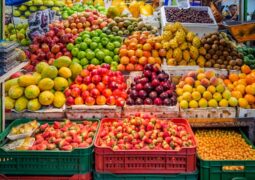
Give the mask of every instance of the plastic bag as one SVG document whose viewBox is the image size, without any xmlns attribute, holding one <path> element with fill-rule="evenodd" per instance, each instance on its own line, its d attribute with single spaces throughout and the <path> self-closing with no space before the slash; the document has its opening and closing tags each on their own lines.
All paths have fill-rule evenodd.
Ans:
<svg viewBox="0 0 255 180">
<path fill-rule="evenodd" d="M 35 140 L 35 138 L 33 137 L 25 137 L 27 138 L 20 139 L 13 141 L 10 142 L 4 145 L 2 148 L 3 149 L 6 151 L 15 150 L 27 150 L 34 144 Z"/>
<path fill-rule="evenodd" d="M 5 5 L 11 6 L 15 6 L 20 5 L 30 0 L 5 0 Z"/>
<path fill-rule="evenodd" d="M 13 140 L 21 139 L 26 137 L 30 137 L 33 133 L 39 126 L 39 123 L 35 120 L 32 121 L 27 123 L 21 124 L 17 126 L 12 128 L 10 132 L 7 136 L 8 139 Z"/>
</svg>

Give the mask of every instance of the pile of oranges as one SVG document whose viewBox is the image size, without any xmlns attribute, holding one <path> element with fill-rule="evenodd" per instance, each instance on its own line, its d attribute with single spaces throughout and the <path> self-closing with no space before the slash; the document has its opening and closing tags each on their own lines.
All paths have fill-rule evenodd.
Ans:
<svg viewBox="0 0 255 180">
<path fill-rule="evenodd" d="M 251 149 L 253 147 L 246 143 L 244 139 L 241 134 L 233 130 L 224 130 L 212 129 L 209 129 L 205 130 L 199 130 L 195 132 L 196 139 L 198 143 L 197 151 L 200 158 L 204 160 L 255 160 L 255 149 Z"/>
<path fill-rule="evenodd" d="M 239 107 L 248 109 L 252 108 L 253 110 L 255 107 L 255 70 L 251 70 L 249 66 L 245 65 L 244 64 L 241 68 L 241 73 L 237 74 L 232 73 L 230 74 L 229 74 L 228 78 L 224 80 L 225 85 L 228 87 L 231 92 L 231 95 L 236 98 L 238 99 L 238 101 Z"/>
<path fill-rule="evenodd" d="M 149 31 L 141 32 L 137 32 L 139 31 L 135 32 L 130 36 L 125 39 L 124 42 L 119 51 L 120 60 L 120 64 L 118 66 L 118 70 L 121 71 L 142 71 L 145 64 L 158 64 L 160 65 L 162 62 L 161 58 L 166 56 L 166 51 L 162 46 L 161 42 L 160 37 L 156 37 L 148 32 Z"/>
</svg>

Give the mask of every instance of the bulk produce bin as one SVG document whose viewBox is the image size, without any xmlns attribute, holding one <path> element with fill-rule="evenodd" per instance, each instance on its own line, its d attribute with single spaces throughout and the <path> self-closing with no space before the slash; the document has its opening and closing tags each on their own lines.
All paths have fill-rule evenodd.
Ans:
<svg viewBox="0 0 255 180">
<path fill-rule="evenodd" d="M 198 154 L 199 163 L 200 175 L 200 180 L 231 180 L 254 180 L 255 178 L 255 160 L 214 160 L 216 161 L 205 160 L 201 159 Z M 245 168 L 242 170 L 223 170 L 224 165 L 225 166 L 242 166 Z M 242 131 L 241 132 L 241 133 L 246 142 L 254 148 L 254 147 Z"/>
<path fill-rule="evenodd" d="M 100 147 L 98 144 L 100 133 L 103 130 L 101 125 L 105 122 L 112 122 L 119 121 L 116 119 L 102 119 L 101 123 L 95 142 L 95 170 L 100 173 L 104 173 L 127 174 L 165 174 L 171 174 L 192 172 L 196 172 L 196 145 L 194 135 L 190 126 L 186 120 L 182 119 L 171 119 L 170 121 L 174 122 L 175 124 L 184 126 L 187 132 L 191 135 L 194 146 L 188 147 L 182 147 L 179 151 L 173 150 L 113 150 L 108 147 Z"/>
<path fill-rule="evenodd" d="M 204 34 L 209 33 L 218 32 L 218 26 L 212 12 L 210 8 L 206 6 L 191 6 L 190 9 L 192 9 L 200 11 L 206 11 L 210 17 L 213 21 L 213 23 L 192 23 L 186 22 L 182 23 L 183 26 L 187 28 L 188 28 L 188 30 L 198 34 L 201 38 Z M 164 26 L 168 23 L 175 23 L 173 22 L 168 22 L 166 16 L 166 9 L 175 8 L 179 8 L 176 6 L 162 6 L 160 10 L 161 12 L 161 27 L 162 27 L 161 31 L 163 31 Z"/>
<path fill-rule="evenodd" d="M 71 151 L 66 151 L 46 150 L 42 151 L 22 150 L 6 151 L 0 148 L 0 174 L 18 175 L 22 174 L 23 175 L 63 175 L 84 174 L 92 171 L 93 167 L 93 154 L 94 146 L 93 148 L 94 137 L 92 144 L 87 148 L 77 148 Z M 11 130 L 11 128 L 21 124 L 29 122 L 32 119 L 18 119 L 13 122 L 6 128 L 4 132 L 0 134 L 0 142 L 3 142 L 0 146 L 3 146 L 5 137 L 8 135 Z M 45 121 L 38 121 L 40 124 L 45 123 L 51 124 L 55 121 L 51 120 Z"/>
</svg>

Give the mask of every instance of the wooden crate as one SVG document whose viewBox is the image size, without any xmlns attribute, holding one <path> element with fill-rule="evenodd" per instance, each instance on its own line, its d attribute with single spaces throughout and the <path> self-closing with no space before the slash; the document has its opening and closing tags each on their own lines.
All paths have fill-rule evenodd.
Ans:
<svg viewBox="0 0 255 180">
<path fill-rule="evenodd" d="M 66 108 L 66 117 L 69 119 L 78 119 L 95 118 L 100 118 L 98 119 L 105 118 L 121 118 L 122 108 L 117 106 L 99 105 L 92 106 L 82 105 L 74 105 Z"/>
<path fill-rule="evenodd" d="M 196 108 L 184 109 L 180 109 L 180 116 L 183 118 L 235 118 L 236 116 L 236 108 L 232 107 L 218 107 L 216 108 L 210 107 L 206 108 Z"/>
</svg>

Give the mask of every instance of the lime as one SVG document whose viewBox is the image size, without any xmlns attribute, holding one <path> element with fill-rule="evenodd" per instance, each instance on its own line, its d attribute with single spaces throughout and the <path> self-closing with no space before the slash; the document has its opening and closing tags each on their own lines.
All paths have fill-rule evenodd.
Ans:
<svg viewBox="0 0 255 180">
<path fill-rule="evenodd" d="M 110 51 L 108 49 L 104 49 L 102 50 L 106 56 L 109 55 L 110 55 Z"/>
<path fill-rule="evenodd" d="M 94 42 L 99 43 L 101 39 L 99 38 L 101 37 L 93 37 L 92 40 Z"/>
<path fill-rule="evenodd" d="M 97 48 L 97 43 L 95 42 L 91 42 L 90 45 L 90 49 L 94 50 L 95 49 Z"/>
<path fill-rule="evenodd" d="M 86 53 L 86 58 L 90 60 L 94 58 L 95 57 L 95 53 L 92 51 L 90 51 Z"/>
<path fill-rule="evenodd" d="M 119 62 L 119 56 L 118 55 L 114 55 L 113 60 L 113 61 L 118 62 Z"/>
<path fill-rule="evenodd" d="M 104 46 L 106 46 L 107 45 L 109 41 L 107 37 L 103 37 L 101 40 L 101 44 Z"/>
<path fill-rule="evenodd" d="M 75 39 L 75 43 L 78 44 L 82 42 L 82 38 L 81 37 L 78 37 Z"/>
<path fill-rule="evenodd" d="M 86 55 L 87 54 L 83 51 L 79 51 L 77 55 L 77 58 L 80 59 L 84 58 Z"/>
<path fill-rule="evenodd" d="M 72 43 L 68 43 L 67 46 L 67 50 L 71 51 L 74 46 Z"/>
<path fill-rule="evenodd" d="M 80 49 L 84 51 L 87 49 L 87 44 L 85 42 L 81 42 L 80 45 Z"/>
<path fill-rule="evenodd" d="M 74 58 L 73 57 L 72 62 L 79 63 L 80 63 L 80 60 L 78 58 Z"/>
<path fill-rule="evenodd" d="M 103 33 L 99 36 L 102 38 L 107 37 L 107 34 Z"/>
<path fill-rule="evenodd" d="M 98 48 L 94 50 L 95 55 L 97 52 L 102 51 Z"/>
<path fill-rule="evenodd" d="M 89 62 L 87 58 L 83 58 L 80 60 L 80 64 L 83 66 L 87 65 L 88 63 L 89 65 Z"/>
<path fill-rule="evenodd" d="M 115 48 L 114 50 L 114 54 L 117 54 L 115 55 L 119 54 L 119 48 Z"/>
<path fill-rule="evenodd" d="M 113 43 L 115 47 L 115 48 L 119 48 L 121 46 L 120 42 L 116 41 L 113 42 Z"/>
<path fill-rule="evenodd" d="M 91 64 L 98 65 L 100 64 L 100 61 L 98 59 L 94 58 L 91 60 Z"/>
<path fill-rule="evenodd" d="M 97 29 L 96 32 L 99 34 L 97 35 L 101 35 L 102 34 L 102 30 L 101 29 Z"/>
<path fill-rule="evenodd" d="M 89 38 L 86 38 L 82 41 L 84 42 L 88 45 L 93 41 Z"/>
<path fill-rule="evenodd" d="M 100 43 L 98 43 L 98 47 L 99 49 L 103 49 L 103 45 Z"/>
<path fill-rule="evenodd" d="M 111 51 L 113 51 L 115 47 L 113 43 L 109 42 L 106 46 L 107 49 Z"/>
<path fill-rule="evenodd" d="M 74 57 L 77 56 L 77 55 L 79 51 L 79 49 L 75 47 L 71 50 L 71 52 Z"/>
<path fill-rule="evenodd" d="M 115 39 L 115 36 L 111 34 L 107 36 L 109 37 L 108 38 L 112 41 L 116 40 Z"/>
<path fill-rule="evenodd" d="M 109 56 L 114 57 L 115 54 L 111 51 L 109 52 Z"/>
<path fill-rule="evenodd" d="M 103 51 L 99 51 L 97 52 L 96 53 L 96 58 L 98 58 L 100 60 L 104 60 L 105 56 L 104 52 Z"/>
<path fill-rule="evenodd" d="M 122 42 L 122 38 L 119 36 L 115 36 L 114 40 L 120 42 L 121 43 Z"/>
<path fill-rule="evenodd" d="M 79 49 L 80 48 L 80 44 L 76 44 L 74 47 Z"/>
<path fill-rule="evenodd" d="M 113 61 L 112 57 L 108 56 L 105 56 L 104 61 L 105 63 L 110 64 L 111 64 L 112 60 Z"/>
<path fill-rule="evenodd" d="M 90 35 L 89 34 L 86 34 L 82 35 L 82 38 L 83 40 L 87 38 L 90 38 Z"/>
<path fill-rule="evenodd" d="M 95 31 L 91 31 L 90 34 L 90 36 L 94 37 L 98 37 L 98 33 Z"/>
</svg>

